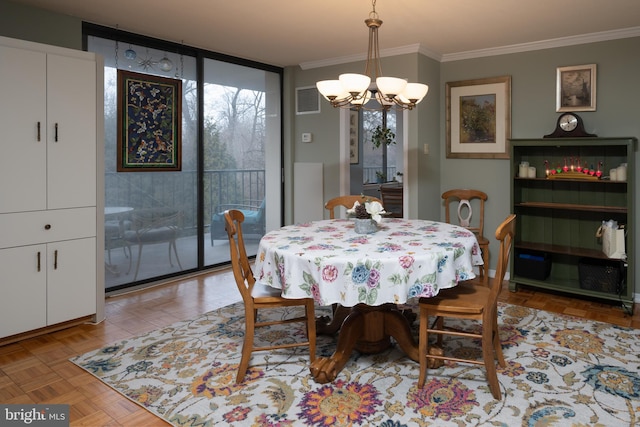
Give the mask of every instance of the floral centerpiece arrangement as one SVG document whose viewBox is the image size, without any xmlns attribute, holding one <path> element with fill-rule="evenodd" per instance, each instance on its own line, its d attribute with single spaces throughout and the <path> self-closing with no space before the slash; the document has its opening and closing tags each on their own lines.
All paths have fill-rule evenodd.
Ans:
<svg viewBox="0 0 640 427">
<path fill-rule="evenodd" d="M 357 233 L 364 234 L 375 232 L 377 229 L 377 225 L 382 221 L 382 214 L 387 214 L 380 202 L 366 200 L 363 205 L 358 201 L 355 202 L 352 208 L 347 210 L 347 214 L 355 216 L 355 230 Z"/>
</svg>

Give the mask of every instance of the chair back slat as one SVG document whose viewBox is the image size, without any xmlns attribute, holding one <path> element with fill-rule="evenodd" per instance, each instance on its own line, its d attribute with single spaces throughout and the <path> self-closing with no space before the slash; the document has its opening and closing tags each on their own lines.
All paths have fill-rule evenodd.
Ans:
<svg viewBox="0 0 640 427">
<path fill-rule="evenodd" d="M 481 191 L 472 189 L 453 189 L 443 193 L 441 197 L 445 202 L 445 222 L 462 226 L 473 232 L 478 236 L 484 236 L 484 213 L 485 203 L 488 197 L 487 194 Z M 479 212 L 474 221 L 472 205 L 477 202 L 479 208 Z M 452 206 L 457 206 L 455 211 L 457 214 L 454 218 Z"/>
<path fill-rule="evenodd" d="M 372 202 L 377 201 L 382 204 L 382 202 L 379 198 L 371 196 L 361 195 L 343 195 L 331 199 L 325 203 L 325 209 L 329 210 L 330 219 L 335 219 L 335 214 L 334 209 L 340 206 L 342 206 L 348 209 L 352 208 L 356 201 L 360 202 L 362 204 L 368 201 Z"/>
<path fill-rule="evenodd" d="M 399 186 L 389 186 L 381 185 L 380 190 L 382 204 L 386 212 L 390 213 L 392 217 L 401 218 L 403 217 L 403 187 Z"/>
<path fill-rule="evenodd" d="M 244 220 L 244 214 L 239 210 L 232 209 L 224 212 L 225 224 L 225 228 L 229 238 L 230 254 L 232 269 L 236 283 L 244 301 L 251 301 L 251 295 L 255 281 L 247 255 L 242 233 L 242 223 Z"/>
</svg>

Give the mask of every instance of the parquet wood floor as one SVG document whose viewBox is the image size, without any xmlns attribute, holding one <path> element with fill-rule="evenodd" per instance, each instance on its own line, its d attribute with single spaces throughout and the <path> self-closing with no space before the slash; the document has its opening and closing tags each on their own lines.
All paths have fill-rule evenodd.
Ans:
<svg viewBox="0 0 640 427">
<path fill-rule="evenodd" d="M 183 279 L 143 290 L 108 298 L 106 304 L 107 320 L 97 325 L 85 324 L 0 346 L 0 403 L 11 404 L 70 404 L 70 425 L 75 426 L 124 426 L 141 427 L 164 426 L 168 424 L 132 402 L 67 360 L 72 357 L 96 349 L 107 344 L 165 326 L 176 321 L 183 320 L 240 300 L 232 275 L 226 270 Z M 633 316 L 626 315 L 620 307 L 522 288 L 516 293 L 509 292 L 505 284 L 500 300 L 506 302 L 636 328 L 640 327 L 640 308 L 636 307 Z"/>
</svg>

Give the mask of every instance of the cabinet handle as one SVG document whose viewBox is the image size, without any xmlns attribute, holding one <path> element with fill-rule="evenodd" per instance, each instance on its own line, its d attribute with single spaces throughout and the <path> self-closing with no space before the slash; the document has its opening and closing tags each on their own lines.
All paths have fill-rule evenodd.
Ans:
<svg viewBox="0 0 640 427">
<path fill-rule="evenodd" d="M 46 224 L 44 227 L 45 230 L 49 230 L 51 229 L 51 225 L 50 224 Z"/>
<path fill-rule="evenodd" d="M 58 260 L 58 250 L 55 250 L 54 253 L 54 270 L 57 270 Z"/>
<path fill-rule="evenodd" d="M 55 123 L 55 134 L 54 141 L 57 142 L 58 142 L 58 123 Z"/>
<path fill-rule="evenodd" d="M 37 271 L 40 272 L 41 270 L 41 253 L 39 250 L 37 253 Z"/>
<path fill-rule="evenodd" d="M 41 140 L 41 123 L 39 120 L 37 123 L 37 141 L 40 142 Z"/>
</svg>

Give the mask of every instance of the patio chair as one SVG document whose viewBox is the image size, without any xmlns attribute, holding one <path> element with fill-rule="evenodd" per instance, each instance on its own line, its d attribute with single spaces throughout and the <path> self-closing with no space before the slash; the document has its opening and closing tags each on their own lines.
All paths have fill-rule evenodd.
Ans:
<svg viewBox="0 0 640 427">
<path fill-rule="evenodd" d="M 131 229 L 124 232 L 123 240 L 130 244 L 134 244 L 138 245 L 138 254 L 133 281 L 136 281 L 140 267 L 143 246 L 162 243 L 168 243 L 169 264 L 173 267 L 172 258 L 172 250 L 175 255 L 178 266 L 182 269 L 177 250 L 176 241 L 179 236 L 180 230 L 182 226 L 182 211 L 170 208 L 150 208 L 146 209 L 134 210 L 131 214 Z"/>
<path fill-rule="evenodd" d="M 225 229 L 224 211 L 233 209 L 242 211 L 244 218 L 243 226 L 245 230 L 245 234 L 254 233 L 262 236 L 265 232 L 265 198 L 261 201 L 248 201 L 243 204 L 222 204 L 218 206 L 215 213 L 212 218 L 210 226 L 210 231 L 211 247 L 216 239 L 228 239 Z"/>
</svg>

